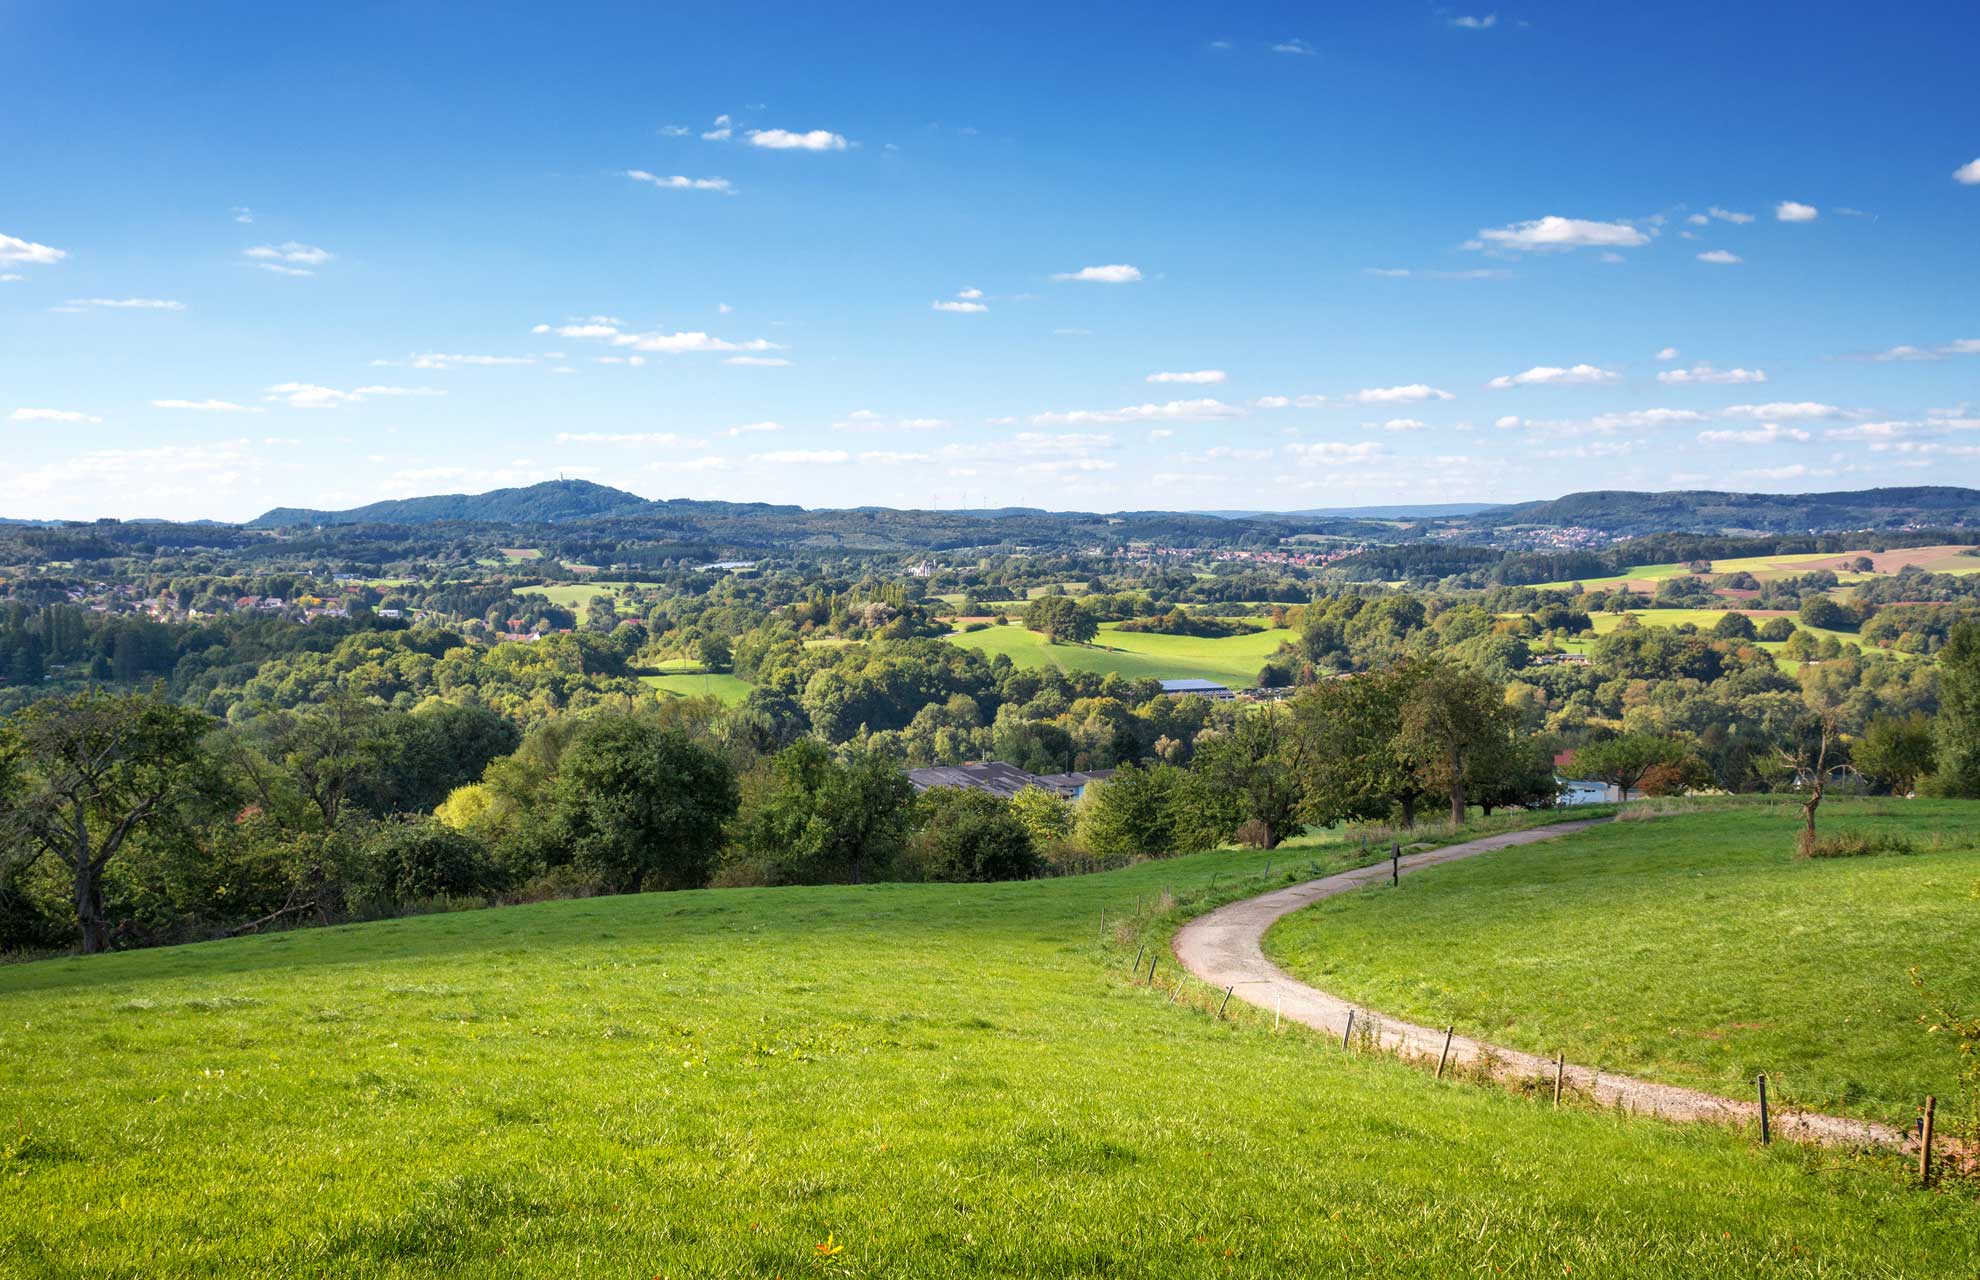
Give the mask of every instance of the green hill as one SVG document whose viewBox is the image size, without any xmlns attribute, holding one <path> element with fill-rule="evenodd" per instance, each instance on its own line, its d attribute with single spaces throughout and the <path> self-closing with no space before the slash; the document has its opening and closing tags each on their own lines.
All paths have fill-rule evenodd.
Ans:
<svg viewBox="0 0 1980 1280">
<path fill-rule="evenodd" d="M 1968 1194 L 1919 1194 L 1899 1161 L 1770 1147 L 1728 1131 L 1631 1120 L 1447 1080 L 1383 1057 L 1360 1057 L 1238 1005 L 1220 1022 L 1206 991 L 1179 1000 L 1127 977 L 1135 936 L 1100 934 L 1139 904 L 1298 860 L 1339 864 L 1336 845 L 1267 853 L 1212 853 L 1081 878 L 998 884 L 727 890 L 556 902 L 0 968 L 0 1274 L 11 1276 L 550 1276 L 1196 1277 L 1318 1275 L 1957 1275 L 1980 1262 L 1980 1208 Z M 1156 955 L 1173 915 L 1150 924 Z"/>
</svg>

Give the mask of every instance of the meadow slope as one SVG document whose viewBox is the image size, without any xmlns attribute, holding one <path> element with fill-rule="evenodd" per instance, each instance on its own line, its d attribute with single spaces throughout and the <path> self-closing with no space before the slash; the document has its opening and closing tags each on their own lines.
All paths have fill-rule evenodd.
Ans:
<svg viewBox="0 0 1980 1280">
<path fill-rule="evenodd" d="M 1579 1275 L 1906 1276 L 1970 1274 L 1980 1262 L 1980 1212 L 1969 1194 L 1917 1192 L 1889 1159 L 1756 1146 L 1741 1134 L 1569 1110 L 1360 1056 L 1236 1007 L 1228 1022 L 1127 978 L 1133 932 L 1103 940 L 1099 917 L 1212 884 L 1225 895 L 1272 860 L 1275 884 L 1350 860 L 1342 845 L 1264 853 L 1218 852 L 1083 878 L 989 885 L 890 885 L 655 894 L 451 914 L 0 969 L 0 1272 L 12 1276 L 992 1276 Z M 1167 912 L 1141 933 L 1158 948 L 1178 917 Z"/>
</svg>

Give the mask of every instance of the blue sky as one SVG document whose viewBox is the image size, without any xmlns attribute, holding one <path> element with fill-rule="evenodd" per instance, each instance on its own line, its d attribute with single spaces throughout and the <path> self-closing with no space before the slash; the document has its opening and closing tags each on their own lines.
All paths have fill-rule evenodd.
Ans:
<svg viewBox="0 0 1980 1280">
<path fill-rule="evenodd" d="M 1980 16 L 1971 5 L 1356 7 L 778 5 L 748 9 L 511 5 L 14 5 L 0 10 L 0 515 L 247 518 L 277 503 L 330 506 L 579 475 L 645 494 L 836 505 L 1265 508 L 1544 497 L 1590 487 L 1805 490 L 1980 481 L 1980 80 L 1970 69 Z"/>
</svg>

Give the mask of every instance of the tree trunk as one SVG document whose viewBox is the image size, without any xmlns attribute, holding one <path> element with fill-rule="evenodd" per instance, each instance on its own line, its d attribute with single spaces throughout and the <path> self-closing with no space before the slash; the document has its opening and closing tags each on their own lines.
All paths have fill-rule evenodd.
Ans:
<svg viewBox="0 0 1980 1280">
<path fill-rule="evenodd" d="M 1403 817 L 1403 824 L 1406 830 L 1414 827 L 1416 801 L 1414 795 L 1406 795 L 1400 800 Z"/>
<path fill-rule="evenodd" d="M 1802 858 L 1812 857 L 1817 839 L 1816 812 L 1823 798 L 1823 783 L 1819 776 L 1813 784 L 1808 798 L 1803 803 L 1804 826 L 1799 838 L 1798 852 Z"/>
<path fill-rule="evenodd" d="M 1465 789 L 1462 783 L 1453 783 L 1450 790 L 1451 820 L 1453 827 L 1461 826 L 1465 822 L 1466 808 L 1466 798 Z"/>
<path fill-rule="evenodd" d="M 109 950 L 109 927 L 103 911 L 100 879 L 86 859 L 77 865 L 74 878 L 74 888 L 82 951 L 86 954 L 96 954 Z"/>
</svg>

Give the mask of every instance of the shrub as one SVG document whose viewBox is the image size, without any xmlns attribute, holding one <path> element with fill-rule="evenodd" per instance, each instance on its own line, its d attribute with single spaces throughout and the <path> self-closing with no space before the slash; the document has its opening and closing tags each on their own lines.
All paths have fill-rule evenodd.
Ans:
<svg viewBox="0 0 1980 1280">
<path fill-rule="evenodd" d="M 363 845 L 364 859 L 372 881 L 383 897 L 398 904 L 450 895 L 486 894 L 498 887 L 496 870 L 484 844 L 429 817 L 380 823 Z"/>
<path fill-rule="evenodd" d="M 1809 858 L 1836 858 L 1885 855 L 1907 855 L 1915 851 L 1911 841 L 1899 833 L 1885 832 L 1843 831 L 1827 838 L 1819 838 L 1798 856 Z"/>
</svg>

